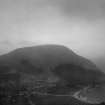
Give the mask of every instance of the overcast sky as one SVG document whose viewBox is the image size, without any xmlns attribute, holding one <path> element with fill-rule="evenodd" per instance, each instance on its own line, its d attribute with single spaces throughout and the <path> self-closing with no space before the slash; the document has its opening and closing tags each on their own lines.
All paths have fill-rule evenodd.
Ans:
<svg viewBox="0 0 105 105">
<path fill-rule="evenodd" d="M 50 43 L 62 44 L 67 46 L 79 54 L 86 57 L 97 60 L 97 62 L 101 62 L 104 64 L 101 60 L 105 61 L 105 0 L 0 0 L 0 47 L 1 51 L 0 52 L 5 51 L 10 48 L 10 49 L 23 46 L 26 45 L 43 44 Z"/>
</svg>

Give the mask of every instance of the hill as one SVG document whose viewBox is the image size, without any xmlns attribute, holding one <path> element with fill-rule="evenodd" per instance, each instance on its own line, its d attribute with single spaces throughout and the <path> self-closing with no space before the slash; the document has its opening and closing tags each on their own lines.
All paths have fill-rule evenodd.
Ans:
<svg viewBox="0 0 105 105">
<path fill-rule="evenodd" d="M 74 92 L 79 90 L 82 89 L 87 86 L 94 87 L 98 85 L 101 85 L 105 83 L 105 74 L 98 69 L 91 61 L 76 54 L 71 50 L 68 48 L 64 46 L 58 45 L 38 45 L 40 46 L 28 47 L 20 48 L 13 51 L 7 54 L 0 56 L 0 94 L 3 98 L 4 95 L 5 97 L 10 96 L 8 97 L 18 94 L 18 95 L 22 93 L 26 94 L 28 92 L 30 95 L 36 92 L 47 94 L 58 95 L 56 94 L 63 95 L 67 94 L 71 95 Z M 7 99 L 9 98 L 4 98 Z"/>
</svg>

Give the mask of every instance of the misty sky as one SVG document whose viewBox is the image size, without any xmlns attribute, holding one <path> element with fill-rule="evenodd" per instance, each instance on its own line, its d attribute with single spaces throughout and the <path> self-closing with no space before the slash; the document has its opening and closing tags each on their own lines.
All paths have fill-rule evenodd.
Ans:
<svg viewBox="0 0 105 105">
<path fill-rule="evenodd" d="M 13 48 L 24 46 L 50 43 L 66 45 L 74 51 L 81 55 L 89 58 L 94 60 L 102 66 L 105 65 L 105 0 L 0 0 L 0 51 L 1 53 Z"/>
</svg>

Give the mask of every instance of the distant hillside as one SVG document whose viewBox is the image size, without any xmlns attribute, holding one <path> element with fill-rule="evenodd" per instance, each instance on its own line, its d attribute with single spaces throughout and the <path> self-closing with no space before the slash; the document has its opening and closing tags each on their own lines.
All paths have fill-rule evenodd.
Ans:
<svg viewBox="0 0 105 105">
<path fill-rule="evenodd" d="M 101 85 L 105 83 L 105 74 L 98 69 L 91 61 L 76 54 L 71 50 L 64 46 L 58 45 L 38 45 L 40 46 L 28 47 L 20 48 L 13 51 L 7 54 L 0 56 L 0 92 L 3 92 L 9 95 L 20 94 L 20 92 L 30 92 L 27 94 L 33 94 L 33 92 L 37 92 L 51 94 L 55 95 L 58 94 L 62 95 L 69 94 L 85 87 L 86 86 L 94 87 L 97 85 Z M 8 92 L 9 89 L 9 94 Z"/>
<path fill-rule="evenodd" d="M 67 69 L 67 71 L 64 71 L 70 75 L 72 74 L 77 76 L 75 77 L 79 76 L 79 79 L 81 75 L 89 79 L 86 75 L 90 76 L 90 80 L 93 75 L 95 76 L 98 75 L 97 77 L 105 77 L 103 76 L 102 76 L 102 72 L 90 61 L 76 54 L 71 50 L 63 46 L 59 45 L 39 45 L 41 46 L 30 47 L 20 48 L 13 51 L 7 54 L 0 56 L 0 66 L 2 70 L 2 66 L 7 66 L 8 69 L 9 67 L 18 71 L 25 72 L 25 73 L 38 74 L 36 73 L 42 74 L 40 73 L 45 74 L 52 75 L 52 71 L 53 72 L 55 68 L 58 73 L 58 71 L 61 72 L 62 70 L 63 69 Z M 78 73 L 75 73 L 74 70 L 80 74 L 76 75 Z M 99 79 L 103 79 L 105 78 L 101 78 Z M 58 69 L 62 68 L 61 69 L 61 70 Z M 67 72 L 68 70 L 69 72 L 69 73 Z M 57 67 L 60 66 L 62 67 Z M 72 73 L 74 72 L 74 74 Z M 99 76 L 100 74 L 101 76 Z"/>
</svg>

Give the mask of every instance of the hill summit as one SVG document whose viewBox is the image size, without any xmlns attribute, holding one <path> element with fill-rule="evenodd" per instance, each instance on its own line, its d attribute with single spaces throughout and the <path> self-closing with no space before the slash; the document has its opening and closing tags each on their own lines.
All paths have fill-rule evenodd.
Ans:
<svg viewBox="0 0 105 105">
<path fill-rule="evenodd" d="M 25 59 L 30 61 L 35 64 L 33 65 L 39 66 L 43 66 L 44 68 L 48 67 L 52 67 L 51 68 L 55 67 L 55 65 L 67 63 L 71 64 L 70 63 L 82 66 L 85 68 L 90 69 L 95 69 L 95 70 L 97 69 L 95 65 L 90 61 L 74 53 L 73 51 L 66 47 L 61 45 L 38 45 L 40 46 L 28 47 L 20 48 L 13 51 L 9 53 L 2 56 L 0 56 L 0 60 L 1 64 L 4 60 L 4 62 L 9 62 L 7 63 L 12 62 L 12 63 L 14 62 L 18 62 L 18 64 L 20 60 Z"/>
</svg>

